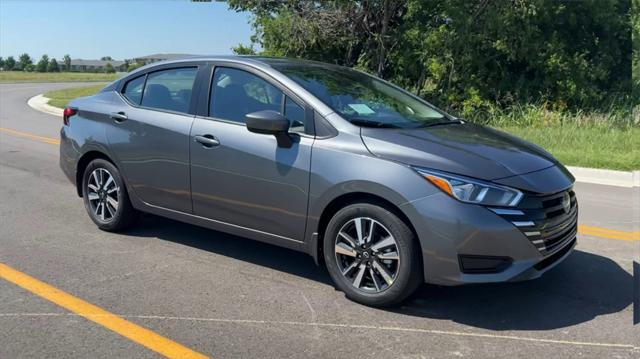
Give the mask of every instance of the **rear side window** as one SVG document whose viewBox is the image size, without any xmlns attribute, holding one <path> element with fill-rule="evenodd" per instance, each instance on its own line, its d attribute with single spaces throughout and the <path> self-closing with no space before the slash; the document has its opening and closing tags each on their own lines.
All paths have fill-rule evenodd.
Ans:
<svg viewBox="0 0 640 359">
<path fill-rule="evenodd" d="M 212 84 L 209 115 L 213 117 L 236 122 L 244 123 L 246 114 L 258 111 L 265 110 L 281 111 L 283 93 L 278 89 L 261 78 L 255 75 L 245 71 L 236 69 L 221 67 L 216 67 Z"/>
<path fill-rule="evenodd" d="M 182 68 L 159 71 L 148 74 L 142 98 L 141 105 L 145 107 L 187 113 L 191 99 L 193 87 L 197 73 L 197 67 L 190 68 Z"/>
<path fill-rule="evenodd" d="M 142 96 L 143 88 L 144 84 L 145 76 L 141 76 L 127 82 L 124 88 L 123 95 L 131 102 L 139 106 Z"/>
</svg>

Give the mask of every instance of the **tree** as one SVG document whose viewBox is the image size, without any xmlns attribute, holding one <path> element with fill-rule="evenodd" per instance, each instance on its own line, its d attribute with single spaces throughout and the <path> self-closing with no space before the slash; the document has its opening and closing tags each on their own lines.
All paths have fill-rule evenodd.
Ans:
<svg viewBox="0 0 640 359">
<path fill-rule="evenodd" d="M 242 44 L 238 44 L 237 46 L 231 48 L 234 54 L 239 55 L 256 55 L 256 52 L 252 43 L 248 46 L 246 46 Z"/>
<path fill-rule="evenodd" d="M 51 58 L 48 64 L 47 71 L 48 72 L 59 72 L 60 70 L 57 60 L 55 58 Z"/>
<path fill-rule="evenodd" d="M 4 70 L 5 62 L 4 58 L 2 57 L 0 57 L 0 70 Z"/>
<path fill-rule="evenodd" d="M 127 68 L 127 71 L 130 72 L 142 66 L 142 64 L 134 63 L 130 64 L 129 64 Z"/>
<path fill-rule="evenodd" d="M 29 66 L 33 64 L 33 62 L 31 58 L 27 53 L 22 53 L 19 57 L 16 67 L 17 70 L 22 70 L 27 71 Z"/>
<path fill-rule="evenodd" d="M 16 62 L 13 56 L 9 56 L 5 61 L 5 62 L 4 66 L 6 71 L 10 71 L 15 69 L 16 63 Z"/>
<path fill-rule="evenodd" d="M 110 56 L 104 56 L 100 58 L 100 60 L 105 61 L 113 61 L 113 58 Z"/>
<path fill-rule="evenodd" d="M 71 71 L 71 60 L 70 55 L 66 54 L 65 54 L 63 58 L 64 63 L 65 71 Z"/>
<path fill-rule="evenodd" d="M 49 63 L 49 59 L 48 55 L 44 54 L 41 58 L 36 65 L 36 68 L 35 68 L 37 72 L 46 72 Z"/>
<path fill-rule="evenodd" d="M 105 73 L 114 73 L 116 72 L 114 68 L 111 63 L 107 63 L 105 67 Z"/>
<path fill-rule="evenodd" d="M 529 0 L 507 1 L 473 0 L 380 0 L 358 1 L 337 0 L 315 1 L 284 0 L 276 1 L 250 0 L 227 0 L 231 10 L 253 12 L 251 45 L 257 45 L 263 55 L 305 58 L 355 67 L 387 79 L 445 108 L 465 116 L 483 113 L 490 115 L 492 110 L 522 103 L 543 103 L 554 109 L 585 110 L 608 107 L 613 102 L 628 99 L 632 88 L 631 32 L 629 19 L 638 19 L 638 11 L 630 12 L 630 0 Z M 635 65 L 635 70 L 640 78 L 640 65 Z M 250 46 L 239 46 L 237 51 L 243 51 Z M 632 0 L 635 7 L 640 0 Z"/>
</svg>

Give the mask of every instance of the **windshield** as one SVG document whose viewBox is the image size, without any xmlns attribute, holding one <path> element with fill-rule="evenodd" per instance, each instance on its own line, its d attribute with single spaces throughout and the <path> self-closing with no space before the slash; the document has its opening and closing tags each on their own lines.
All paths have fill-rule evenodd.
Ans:
<svg viewBox="0 0 640 359">
<path fill-rule="evenodd" d="M 353 124 L 360 126 L 388 128 L 417 128 L 450 121 L 445 115 L 425 102 L 407 94 L 372 76 L 351 69 L 334 66 L 306 65 L 282 65 L 278 70 L 299 84 Z"/>
</svg>

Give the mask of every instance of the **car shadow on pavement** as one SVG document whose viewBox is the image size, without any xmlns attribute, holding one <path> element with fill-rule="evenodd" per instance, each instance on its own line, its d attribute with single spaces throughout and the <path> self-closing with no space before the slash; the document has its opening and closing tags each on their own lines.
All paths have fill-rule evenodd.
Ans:
<svg viewBox="0 0 640 359">
<path fill-rule="evenodd" d="M 448 320 L 474 327 L 495 330 L 544 330 L 561 328 L 589 321 L 598 316 L 622 311 L 633 304 L 633 276 L 612 260 L 595 254 L 575 250 L 567 259 L 536 280 L 516 283 L 485 284 L 450 287 L 424 285 L 399 307 L 384 309 L 391 312 L 409 316 Z M 333 285 L 325 268 L 316 266 L 310 256 L 299 252 L 256 241 L 198 227 L 151 215 L 145 215 L 139 226 L 126 234 L 135 236 L 154 237 L 284 272 L 329 285 Z M 633 320 L 629 311 L 629 324 Z"/>
<path fill-rule="evenodd" d="M 147 237 L 154 237 L 232 258 L 305 278 L 325 284 L 332 285 L 331 279 L 324 268 L 316 266 L 312 258 L 306 254 L 285 248 L 196 226 L 149 214 L 144 214 L 139 224 L 134 229 L 127 231 L 127 235 Z"/>
<path fill-rule="evenodd" d="M 402 306 L 392 311 L 402 314 L 437 319 L 448 319 L 458 323 L 480 328 L 495 330 L 545 330 L 562 328 L 589 321 L 598 316 L 620 312 L 633 304 L 633 276 L 609 258 L 578 250 L 574 251 L 566 260 L 548 271 L 540 278 L 526 282 L 472 285 L 453 287 L 425 285 Z M 629 311 L 629 325 L 633 320 Z"/>
</svg>

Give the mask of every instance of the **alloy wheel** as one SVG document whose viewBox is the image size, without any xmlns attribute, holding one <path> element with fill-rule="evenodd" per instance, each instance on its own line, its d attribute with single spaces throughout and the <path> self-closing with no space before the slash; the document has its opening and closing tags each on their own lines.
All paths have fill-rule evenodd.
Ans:
<svg viewBox="0 0 640 359">
<path fill-rule="evenodd" d="M 344 277 L 357 289 L 369 293 L 379 293 L 390 287 L 396 278 L 398 272 L 400 261 L 398 246 L 394 237 L 386 227 L 374 219 L 365 217 L 358 217 L 348 221 L 340 230 L 335 241 L 335 254 L 338 267 Z"/>
<path fill-rule="evenodd" d="M 116 183 L 111 173 L 104 168 L 97 168 L 90 174 L 87 184 L 87 196 L 91 210 L 95 217 L 104 222 L 108 222 L 113 219 L 118 209 L 120 194 L 120 189 Z"/>
</svg>

